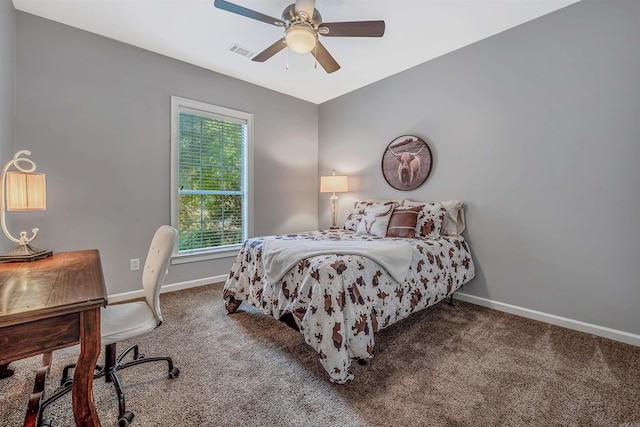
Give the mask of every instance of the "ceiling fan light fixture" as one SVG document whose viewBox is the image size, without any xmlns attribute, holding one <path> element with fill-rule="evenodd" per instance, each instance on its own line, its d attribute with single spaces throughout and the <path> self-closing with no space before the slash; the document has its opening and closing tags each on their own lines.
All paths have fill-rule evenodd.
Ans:
<svg viewBox="0 0 640 427">
<path fill-rule="evenodd" d="M 296 0 L 284 9 L 281 20 L 250 9 L 222 0 L 214 0 L 214 7 L 252 19 L 275 25 L 284 29 L 284 36 L 258 54 L 250 58 L 254 62 L 264 62 L 282 50 L 287 46 L 287 56 L 289 48 L 296 53 L 311 53 L 315 59 L 327 73 L 332 73 L 340 69 L 340 66 L 318 39 L 318 34 L 330 37 L 383 37 L 385 30 L 385 22 L 381 20 L 324 23 L 319 12 L 315 7 L 316 0 Z"/>
<path fill-rule="evenodd" d="M 298 53 L 308 53 L 315 47 L 318 37 L 315 30 L 305 25 L 292 25 L 286 32 L 285 39 L 288 47 Z"/>
</svg>

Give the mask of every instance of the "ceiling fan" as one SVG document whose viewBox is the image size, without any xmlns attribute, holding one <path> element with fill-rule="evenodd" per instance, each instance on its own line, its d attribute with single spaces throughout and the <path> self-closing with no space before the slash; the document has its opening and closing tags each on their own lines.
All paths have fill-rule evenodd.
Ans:
<svg viewBox="0 0 640 427">
<path fill-rule="evenodd" d="M 221 0 L 214 0 L 215 7 L 240 15 L 280 27 L 284 28 L 284 37 L 280 39 L 253 58 L 252 61 L 264 62 L 286 47 L 298 53 L 311 53 L 328 74 L 339 70 L 340 66 L 318 39 L 318 34 L 327 37 L 382 37 L 385 30 L 385 22 L 381 20 L 346 22 L 323 23 L 321 15 L 315 7 L 315 0 L 296 0 L 294 4 L 287 6 L 282 13 L 282 19 L 275 18 L 247 8 Z"/>
</svg>

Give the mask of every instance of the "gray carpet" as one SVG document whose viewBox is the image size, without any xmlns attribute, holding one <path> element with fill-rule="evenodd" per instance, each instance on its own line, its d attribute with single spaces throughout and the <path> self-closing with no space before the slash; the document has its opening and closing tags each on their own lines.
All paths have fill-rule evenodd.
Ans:
<svg viewBox="0 0 640 427">
<path fill-rule="evenodd" d="M 122 373 L 129 408 L 136 414 L 132 427 L 159 426 L 631 426 L 640 427 L 640 348 L 495 311 L 459 301 L 452 307 L 442 302 L 378 333 L 374 358 L 367 366 L 354 365 L 355 380 L 343 386 L 330 383 L 313 350 L 304 343 L 301 335 L 279 322 L 243 305 L 235 315 L 226 315 L 221 297 L 221 283 L 160 296 L 165 322 L 159 329 L 137 340 L 147 355 L 170 353 L 182 374 L 175 380 L 166 379 L 166 364 L 136 366 Z M 3 426 L 22 426 L 26 405 L 40 358 L 32 358 L 14 362 L 16 373 L 12 378 L 0 381 L 0 419 Z M 103 426 L 116 425 L 117 405 L 110 386 L 99 380 L 94 383 L 94 397 Z M 68 396 L 45 411 L 57 427 L 74 426 Z M 55 353 L 47 391 L 53 391 L 64 365 L 74 360 L 74 355 Z"/>
</svg>

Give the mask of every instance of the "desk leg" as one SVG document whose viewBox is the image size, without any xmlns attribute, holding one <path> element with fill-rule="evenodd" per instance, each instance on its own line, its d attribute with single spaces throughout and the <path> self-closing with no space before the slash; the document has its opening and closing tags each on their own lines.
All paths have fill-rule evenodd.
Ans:
<svg viewBox="0 0 640 427">
<path fill-rule="evenodd" d="M 77 427 L 95 427 L 100 426 L 100 422 L 95 407 L 93 399 L 93 381 L 94 371 L 100 352 L 101 345 L 100 328 L 100 308 L 85 311 L 80 313 L 80 339 L 81 351 L 75 368 L 72 390 L 72 400 L 74 416 Z"/>
</svg>

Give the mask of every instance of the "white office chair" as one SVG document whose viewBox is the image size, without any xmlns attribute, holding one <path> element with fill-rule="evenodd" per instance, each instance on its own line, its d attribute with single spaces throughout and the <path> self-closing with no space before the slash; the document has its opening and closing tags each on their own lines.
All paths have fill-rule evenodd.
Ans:
<svg viewBox="0 0 640 427">
<path fill-rule="evenodd" d="M 133 420 L 134 414 L 126 409 L 123 388 L 118 375 L 119 370 L 132 366 L 144 363 L 158 361 L 166 361 L 168 365 L 168 377 L 172 379 L 179 375 L 179 369 L 173 366 L 171 357 L 147 357 L 139 351 L 137 344 L 131 345 L 116 357 L 116 343 L 123 340 L 139 336 L 151 331 L 160 326 L 163 320 L 160 309 L 159 298 L 160 291 L 168 270 L 170 258 L 177 239 L 177 229 L 167 225 L 162 225 L 154 234 L 145 263 L 142 280 L 145 296 L 145 301 L 137 301 L 120 304 L 110 305 L 101 309 L 101 343 L 104 347 L 105 362 L 103 366 L 96 366 L 98 372 L 94 375 L 95 379 L 105 377 L 106 382 L 113 382 L 118 399 L 119 409 L 119 416 L 118 423 L 119 427 L 126 427 Z M 38 426 L 51 426 L 51 421 L 42 419 L 42 413 L 48 405 L 70 391 L 72 386 L 72 378 L 68 372 L 74 365 L 64 367 L 61 383 L 61 389 L 42 402 Z M 123 359 L 133 351 L 133 360 L 123 363 Z"/>
</svg>

